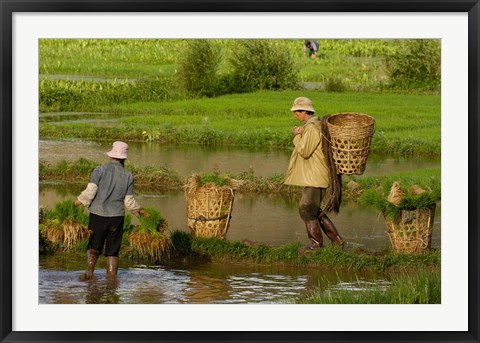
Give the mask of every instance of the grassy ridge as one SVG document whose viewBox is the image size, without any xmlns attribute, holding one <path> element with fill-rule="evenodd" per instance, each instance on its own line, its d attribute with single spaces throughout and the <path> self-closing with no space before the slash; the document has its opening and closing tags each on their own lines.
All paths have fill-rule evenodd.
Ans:
<svg viewBox="0 0 480 343">
<path fill-rule="evenodd" d="M 110 140 L 118 139 L 181 144 L 182 143 L 284 147 L 291 147 L 291 127 L 299 124 L 289 111 L 293 99 L 300 95 L 310 97 L 314 102 L 318 115 L 331 114 L 342 112 L 357 112 L 369 114 L 376 119 L 376 131 L 372 143 L 372 152 L 380 154 L 401 155 L 428 155 L 439 156 L 441 143 L 440 120 L 440 96 L 430 95 L 382 94 L 368 93 L 320 93 L 313 91 L 284 91 L 280 92 L 265 91 L 239 95 L 228 95 L 211 99 L 194 99 L 156 103 L 124 104 L 93 106 L 83 105 L 85 111 L 119 114 L 113 125 L 110 121 L 40 123 L 40 136 L 46 138 L 71 138 L 95 139 L 99 137 Z M 124 116 L 120 114 L 140 114 Z"/>
<path fill-rule="evenodd" d="M 190 256 L 196 259 L 201 257 L 214 261 L 241 261 L 265 264 L 280 264 L 302 266 L 321 266 L 325 268 L 345 268 L 351 270 L 368 270 L 380 272 L 391 271 L 401 268 L 425 268 L 430 267 L 435 268 L 440 265 L 440 251 L 431 250 L 419 255 L 410 255 L 395 253 L 391 251 L 374 252 L 359 248 L 352 249 L 347 251 L 333 247 L 328 247 L 306 254 L 301 254 L 298 249 L 302 247 L 298 241 L 277 247 L 270 246 L 263 244 L 247 244 L 242 242 L 190 236 L 190 234 L 180 231 L 172 231 L 171 238 L 176 250 L 173 256 Z"/>
<path fill-rule="evenodd" d="M 433 272 L 427 272 L 423 271 L 415 275 L 412 275 L 405 272 L 391 277 L 389 286 L 384 288 L 378 285 L 372 287 L 360 289 L 355 291 L 343 289 L 336 289 L 327 283 L 327 287 L 318 287 L 312 293 L 305 296 L 295 303 L 310 304 L 411 304 L 441 304 L 441 278 L 440 269 Z"/>
<path fill-rule="evenodd" d="M 430 189 L 440 192 L 441 182 L 441 170 L 437 169 L 422 169 L 414 171 L 393 173 L 386 175 L 364 176 L 343 176 L 343 200 L 358 200 L 365 190 L 380 189 L 387 195 L 394 181 L 398 181 L 406 187 L 417 185 L 423 188 Z M 181 188 L 185 183 L 186 178 L 191 175 L 182 175 L 176 171 L 163 167 L 154 167 L 150 166 L 140 167 L 131 164 L 127 161 L 126 167 L 135 177 L 135 186 L 138 191 L 149 191 L 175 189 Z M 53 165 L 40 160 L 39 173 L 40 181 L 50 180 L 83 184 L 89 180 L 90 173 L 98 163 L 81 158 L 76 161 L 71 162 L 63 160 Z M 288 195 L 295 195 L 300 193 L 300 187 L 283 185 L 284 175 L 272 175 L 268 177 L 255 176 L 251 169 L 237 175 L 227 172 L 221 173 L 236 179 L 242 181 L 238 191 L 243 192 L 264 193 Z"/>
</svg>

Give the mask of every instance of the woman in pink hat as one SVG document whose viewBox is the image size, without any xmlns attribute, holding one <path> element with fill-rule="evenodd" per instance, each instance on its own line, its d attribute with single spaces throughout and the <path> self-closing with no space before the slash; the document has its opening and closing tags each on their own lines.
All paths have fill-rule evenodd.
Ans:
<svg viewBox="0 0 480 343">
<path fill-rule="evenodd" d="M 107 259 L 107 277 L 115 277 L 118 269 L 118 257 L 122 240 L 125 213 L 125 209 L 136 215 L 146 216 L 146 213 L 134 198 L 134 176 L 124 168 L 124 163 L 128 156 L 128 146 L 125 142 L 115 141 L 110 152 L 105 153 L 110 157 L 110 162 L 95 168 L 92 173 L 90 181 L 85 189 L 78 197 L 75 202 L 77 206 L 82 205 L 87 206 L 90 213 L 88 228 L 93 232 L 90 237 L 87 249 L 87 267 L 85 273 L 80 276 L 80 280 L 89 280 L 94 278 L 93 272 L 99 256 L 105 248 L 104 253 Z"/>
</svg>

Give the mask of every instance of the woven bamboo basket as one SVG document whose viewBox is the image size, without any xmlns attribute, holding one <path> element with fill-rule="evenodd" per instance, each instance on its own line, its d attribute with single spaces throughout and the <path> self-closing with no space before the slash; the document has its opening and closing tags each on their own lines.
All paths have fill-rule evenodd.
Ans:
<svg viewBox="0 0 480 343">
<path fill-rule="evenodd" d="M 198 183 L 199 177 L 195 175 L 188 178 L 185 189 L 185 193 L 187 205 L 187 223 L 192 235 L 202 237 L 212 237 L 225 239 L 230 223 L 235 191 L 234 187 L 220 186 L 216 186 L 213 184 L 208 184 L 200 186 Z"/>
<path fill-rule="evenodd" d="M 404 253 L 422 253 L 431 248 L 431 239 L 433 224 L 435 209 L 435 205 L 426 209 L 406 210 L 402 210 L 400 215 L 394 220 L 384 215 L 391 244 L 394 251 Z"/>
<path fill-rule="evenodd" d="M 337 173 L 347 175 L 355 174 L 360 175 L 364 172 L 366 165 L 367 158 L 369 154 L 371 141 L 375 128 L 375 121 L 373 117 L 360 113 L 346 112 L 333 115 L 327 119 L 327 125 L 330 135 L 333 158 L 335 162 Z"/>
</svg>

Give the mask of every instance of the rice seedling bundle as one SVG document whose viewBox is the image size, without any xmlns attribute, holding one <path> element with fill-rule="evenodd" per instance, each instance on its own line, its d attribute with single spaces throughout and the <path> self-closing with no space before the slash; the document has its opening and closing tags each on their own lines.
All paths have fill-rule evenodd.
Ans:
<svg viewBox="0 0 480 343">
<path fill-rule="evenodd" d="M 401 209 L 399 213 L 393 217 L 384 212 L 385 221 L 387 226 L 387 231 L 394 251 L 406 253 L 418 253 L 423 252 L 430 248 L 431 244 L 431 237 L 436 204 L 429 196 L 429 192 L 414 184 L 408 191 L 403 189 L 398 181 L 393 183 L 387 200 L 394 206 Z"/>
<path fill-rule="evenodd" d="M 160 212 L 152 208 L 146 208 L 145 210 L 149 215 L 145 217 L 139 217 L 140 225 L 134 228 L 130 233 L 128 237 L 128 241 L 133 250 L 132 255 L 138 258 L 160 261 L 169 257 L 173 246 L 171 239 L 166 233 L 168 227 L 168 223 L 162 216 Z"/>
<path fill-rule="evenodd" d="M 431 243 L 431 237 L 436 206 L 436 202 L 440 200 L 440 192 L 429 189 L 424 189 L 417 185 L 413 185 L 408 189 L 401 186 L 400 182 L 396 181 L 393 184 L 387 197 L 386 197 L 377 190 L 367 191 L 362 201 L 378 208 L 384 216 L 390 241 L 394 251 L 405 253 L 420 253 L 430 249 Z"/>
<path fill-rule="evenodd" d="M 426 209 L 402 210 L 400 215 L 394 220 L 388 217 L 385 217 L 387 227 L 387 231 L 394 251 L 405 253 L 420 253 L 430 249 L 434 215 L 435 211 L 435 205 L 430 206 L 432 207 Z"/>
<path fill-rule="evenodd" d="M 67 200 L 56 204 L 54 210 L 42 209 L 42 222 L 40 225 L 40 234 L 50 242 L 56 245 L 62 246 L 64 251 L 70 251 L 77 244 L 89 238 L 90 232 L 87 227 L 88 223 L 88 216 L 81 207 L 76 207 L 73 201 Z"/>
</svg>

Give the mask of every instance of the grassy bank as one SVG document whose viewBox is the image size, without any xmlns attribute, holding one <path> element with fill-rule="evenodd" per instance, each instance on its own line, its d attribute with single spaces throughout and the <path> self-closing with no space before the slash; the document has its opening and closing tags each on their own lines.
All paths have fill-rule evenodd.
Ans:
<svg viewBox="0 0 480 343">
<path fill-rule="evenodd" d="M 231 241 L 214 238 L 208 238 L 196 237 L 186 232 L 178 230 L 173 230 L 168 234 L 172 244 L 169 255 L 162 256 L 161 262 L 167 264 L 176 261 L 189 261 L 197 263 L 216 262 L 246 263 L 251 264 L 296 266 L 309 267 L 319 267 L 327 269 L 337 268 L 355 271 L 394 272 L 405 268 L 409 269 L 439 268 L 441 257 L 440 251 L 434 250 L 428 251 L 424 254 L 414 255 L 401 254 L 390 251 L 372 251 L 360 248 L 354 248 L 346 250 L 328 246 L 323 249 L 305 254 L 300 253 L 301 243 L 295 242 L 276 247 L 249 242 Z M 64 250 L 72 253 L 85 251 L 88 237 L 73 245 L 66 247 L 56 241 L 53 245 L 41 234 L 40 254 L 50 254 Z M 131 228 L 125 228 L 123 247 L 120 252 L 122 258 L 141 260 L 145 264 L 154 264 L 160 262 L 158 260 L 140 257 L 128 240 Z M 129 226 L 128 220 L 126 226 Z"/>
<path fill-rule="evenodd" d="M 395 65 L 394 56 L 403 55 L 402 63 L 415 62 L 401 67 L 413 75 L 421 63 L 430 63 L 413 53 L 417 50 L 428 49 L 430 57 L 439 52 L 437 41 L 405 40 L 320 40 L 319 59 L 310 59 L 303 56 L 303 40 L 264 40 L 264 44 L 282 52 L 275 61 L 257 51 L 260 41 L 250 40 L 246 45 L 240 40 L 211 40 L 198 45 L 198 56 L 193 55 L 190 68 L 182 63 L 192 40 L 158 40 L 46 39 L 40 41 L 40 62 L 39 105 L 41 113 L 62 112 L 90 112 L 76 122 L 49 122 L 40 120 L 40 138 L 69 138 L 138 141 L 154 141 L 162 143 L 186 144 L 266 146 L 291 148 L 291 127 L 298 124 L 289 111 L 293 100 L 300 95 L 311 97 L 319 115 L 347 112 L 366 113 L 376 118 L 376 133 L 373 138 L 372 151 L 379 154 L 400 155 L 440 155 L 440 96 L 438 91 L 426 92 L 414 87 L 426 82 L 420 75 L 407 80 L 394 94 L 388 85 L 400 81 L 401 75 L 397 70 L 394 78 L 388 79 L 389 68 Z M 298 87 L 287 86 L 276 89 L 260 86 L 246 92 L 233 88 L 210 98 L 191 93 L 182 82 L 181 70 L 190 70 L 190 74 L 203 72 L 197 59 L 207 45 L 219 53 L 219 61 L 209 77 L 222 88 L 244 81 L 238 79 L 258 68 L 258 74 L 252 75 L 260 85 L 277 84 L 275 80 L 282 75 L 281 62 L 285 54 L 298 74 L 287 77 L 298 79 Z M 235 53 L 241 50 L 261 59 L 256 67 L 244 65 L 245 70 L 235 70 Z M 211 82 L 200 74 L 188 81 L 205 82 L 207 89 Z M 276 69 L 269 70 L 269 63 L 274 64 Z M 311 84 L 302 90 L 302 82 Z"/>
<path fill-rule="evenodd" d="M 354 112 L 367 113 L 376 119 L 376 131 L 373 137 L 371 148 L 372 153 L 404 156 L 419 155 L 439 156 L 441 147 L 440 114 L 440 97 L 432 95 L 381 94 L 369 93 L 320 93 L 313 91 L 296 92 L 292 91 L 274 92 L 270 90 L 240 95 L 227 95 L 211 99 L 193 99 L 178 101 L 104 105 L 100 106 L 84 103 L 78 110 L 92 112 L 111 113 L 110 117 L 96 120 L 94 116 L 88 115 L 88 121 L 64 122 L 40 122 L 40 138 L 77 138 L 94 140 L 100 137 L 107 140 L 146 141 L 174 144 L 232 145 L 281 147 L 290 148 L 292 144 L 291 128 L 298 123 L 289 111 L 293 99 L 300 95 L 310 97 L 314 102 L 318 115 L 332 114 L 342 112 Z"/>
<path fill-rule="evenodd" d="M 183 232 L 177 231 L 172 234 L 172 241 L 176 248 L 177 257 L 191 254 L 211 260 L 222 261 L 238 261 L 242 260 L 264 264 L 279 264 L 303 266 L 321 266 L 327 268 L 335 267 L 356 270 L 386 271 L 398 268 L 415 267 L 438 267 L 440 263 L 440 251 L 432 251 L 419 255 L 412 255 L 400 254 L 389 251 L 377 252 L 361 249 L 342 250 L 335 247 L 328 247 L 305 255 L 300 253 L 301 243 L 295 242 L 278 247 L 272 247 L 262 244 L 235 242 L 209 238 L 193 237 Z"/>
<path fill-rule="evenodd" d="M 439 270 L 428 272 L 423 271 L 414 275 L 404 272 L 391 276 L 390 285 L 386 287 L 377 286 L 365 288 L 360 287 L 355 291 L 325 286 L 316 288 L 312 293 L 295 302 L 302 304 L 441 304 L 441 279 L 440 270 Z"/>
<path fill-rule="evenodd" d="M 441 173 L 439 169 L 421 169 L 416 171 L 392 173 L 386 175 L 364 176 L 343 176 L 342 181 L 343 197 L 344 201 L 353 200 L 358 200 L 365 190 L 381 188 L 386 194 L 396 180 L 406 187 L 417 185 L 423 188 L 441 191 Z M 135 184 L 137 192 L 159 191 L 180 189 L 185 184 L 186 180 L 190 175 L 182 175 L 177 171 L 163 167 L 154 167 L 150 166 L 142 167 L 135 166 L 127 162 L 126 167 L 135 176 Z M 39 181 L 56 181 L 69 183 L 86 184 L 90 177 L 91 172 L 98 164 L 83 157 L 73 162 L 61 161 L 56 164 L 50 164 L 41 160 L 39 167 Z M 268 177 L 255 176 L 251 169 L 237 175 L 224 171 L 220 173 L 240 181 L 238 191 L 242 192 L 265 193 L 273 193 L 285 195 L 295 195 L 300 193 L 300 187 L 283 185 L 284 175 L 272 175 Z"/>
</svg>

